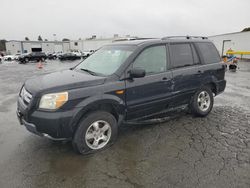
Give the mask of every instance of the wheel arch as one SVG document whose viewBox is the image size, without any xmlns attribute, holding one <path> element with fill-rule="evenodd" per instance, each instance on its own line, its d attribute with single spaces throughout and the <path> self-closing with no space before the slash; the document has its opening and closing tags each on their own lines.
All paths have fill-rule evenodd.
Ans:
<svg viewBox="0 0 250 188">
<path fill-rule="evenodd" d="M 105 111 L 110 113 L 116 118 L 117 122 L 119 122 L 121 117 L 122 119 L 125 115 L 125 103 L 121 98 L 111 95 L 105 95 L 101 97 L 97 97 L 89 98 L 88 101 L 83 101 L 78 107 L 79 109 L 75 114 L 72 119 L 70 124 L 72 128 L 72 130 L 74 133 L 80 121 L 84 118 L 90 113 L 100 110 Z"/>
<path fill-rule="evenodd" d="M 217 95 L 218 91 L 218 83 L 217 85 L 218 80 L 215 76 L 211 76 L 213 77 L 210 77 L 210 79 L 206 80 L 204 84 L 202 85 L 205 86 L 206 86 L 210 88 L 215 95 Z"/>
</svg>

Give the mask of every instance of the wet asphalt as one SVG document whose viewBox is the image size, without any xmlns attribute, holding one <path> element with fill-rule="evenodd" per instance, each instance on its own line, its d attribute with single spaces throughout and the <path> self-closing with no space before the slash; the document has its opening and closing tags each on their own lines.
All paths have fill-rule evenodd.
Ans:
<svg viewBox="0 0 250 188">
<path fill-rule="evenodd" d="M 55 142 L 33 135 L 18 123 L 16 116 L 16 101 L 19 90 L 22 84 L 26 79 L 37 75 L 70 68 L 79 62 L 68 62 L 48 61 L 40 71 L 35 64 L 20 65 L 14 62 L 0 64 L 0 188 L 25 187 L 112 187 L 212 187 L 250 187 L 250 62 L 240 62 L 237 72 L 226 72 L 227 86 L 225 92 L 215 98 L 215 105 L 211 113 L 206 118 L 196 118 L 184 113 L 164 123 L 151 125 L 126 125 L 120 129 L 117 142 L 109 148 L 93 155 L 83 156 L 74 153 L 70 143 L 64 142 Z"/>
</svg>

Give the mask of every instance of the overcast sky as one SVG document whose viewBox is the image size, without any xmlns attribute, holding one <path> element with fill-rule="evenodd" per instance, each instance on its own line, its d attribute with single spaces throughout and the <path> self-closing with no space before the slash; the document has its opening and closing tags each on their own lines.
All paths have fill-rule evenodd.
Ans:
<svg viewBox="0 0 250 188">
<path fill-rule="evenodd" d="M 9 40 L 15 39 L 22 40 L 27 36 L 32 40 L 36 40 L 39 34 L 44 39 L 54 40 L 53 34 L 56 34 L 57 41 L 63 38 L 75 39 L 89 37 L 92 35 L 97 35 L 97 37 L 110 37 L 114 34 L 124 35 L 128 34 L 143 37 L 159 37 L 171 35 L 204 35 L 206 36 L 231 32 L 240 31 L 246 27 L 250 27 L 250 0 L 88 0 L 0 0 L 0 37 Z"/>
</svg>

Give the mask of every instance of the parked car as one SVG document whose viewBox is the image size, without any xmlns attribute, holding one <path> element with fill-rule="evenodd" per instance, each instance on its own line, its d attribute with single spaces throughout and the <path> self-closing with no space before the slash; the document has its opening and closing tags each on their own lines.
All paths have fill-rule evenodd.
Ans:
<svg viewBox="0 0 250 188">
<path fill-rule="evenodd" d="M 82 57 L 82 53 L 77 51 L 78 52 L 71 52 L 74 54 L 79 57 Z"/>
<path fill-rule="evenodd" d="M 15 55 L 7 55 L 3 57 L 4 61 L 14 61 L 15 59 Z"/>
<path fill-rule="evenodd" d="M 30 61 L 45 61 L 47 58 L 46 54 L 42 52 L 30 52 L 32 53 L 27 53 L 20 55 L 18 59 L 20 63 L 26 63 Z"/>
<path fill-rule="evenodd" d="M 52 60 L 57 59 L 57 54 L 55 53 L 48 53 L 47 56 L 48 59 Z"/>
<path fill-rule="evenodd" d="M 66 60 L 74 60 L 81 59 L 81 56 L 79 56 L 76 54 L 72 52 L 68 52 L 70 53 L 65 53 L 61 55 L 58 57 L 61 61 Z"/>
<path fill-rule="evenodd" d="M 16 55 L 15 53 L 14 60 L 17 61 L 18 61 L 21 54 L 22 53 L 17 53 Z"/>
<path fill-rule="evenodd" d="M 89 50 L 91 51 L 85 51 L 82 53 L 82 57 L 85 58 L 89 56 L 95 52 L 94 50 Z"/>
<path fill-rule="evenodd" d="M 124 123 L 129 122 L 139 123 L 167 111 L 187 106 L 194 115 L 203 117 L 209 114 L 213 107 L 214 97 L 224 91 L 226 84 L 225 77 L 225 67 L 216 48 L 210 40 L 204 38 L 200 39 L 188 37 L 188 39 L 179 39 L 163 38 L 163 39 L 130 41 L 110 44 L 103 47 L 75 67 L 68 70 L 52 73 L 27 80 L 22 87 L 18 97 L 17 114 L 19 121 L 32 133 L 58 140 L 70 139 L 75 150 L 82 154 L 92 153 L 107 147 L 113 143 L 117 137 L 118 127 Z"/>
</svg>

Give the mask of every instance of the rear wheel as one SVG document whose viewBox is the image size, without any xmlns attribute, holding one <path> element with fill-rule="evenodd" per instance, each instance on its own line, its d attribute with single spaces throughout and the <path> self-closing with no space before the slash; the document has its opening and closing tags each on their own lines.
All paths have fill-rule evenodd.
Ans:
<svg viewBox="0 0 250 188">
<path fill-rule="evenodd" d="M 213 107 L 214 100 L 213 98 L 213 94 L 210 88 L 208 87 L 203 87 L 197 91 L 194 95 L 191 101 L 190 107 L 191 111 L 194 115 L 203 117 L 208 115 L 212 109 Z"/>
<path fill-rule="evenodd" d="M 117 122 L 114 116 L 111 114 L 107 112 L 103 111 L 97 111 L 91 113 L 84 117 L 82 121 L 80 122 L 78 127 L 73 138 L 72 143 L 73 147 L 75 151 L 81 154 L 86 154 L 95 152 L 103 149 L 111 145 L 116 139 L 118 130 L 117 126 Z"/>
</svg>

